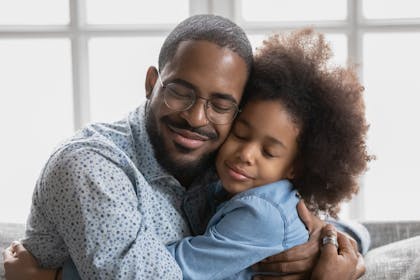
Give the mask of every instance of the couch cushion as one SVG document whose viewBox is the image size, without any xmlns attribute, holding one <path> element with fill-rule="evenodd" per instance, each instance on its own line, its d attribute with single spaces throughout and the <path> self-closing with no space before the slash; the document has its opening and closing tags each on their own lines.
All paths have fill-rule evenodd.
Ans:
<svg viewBox="0 0 420 280">
<path fill-rule="evenodd" d="M 392 243 L 372 250 L 367 253 L 365 257 L 366 268 L 367 270 L 365 276 L 361 279 L 366 280 L 386 279 L 384 280 L 403 280 L 420 279 L 420 236 L 416 236 L 411 238 Z"/>
</svg>

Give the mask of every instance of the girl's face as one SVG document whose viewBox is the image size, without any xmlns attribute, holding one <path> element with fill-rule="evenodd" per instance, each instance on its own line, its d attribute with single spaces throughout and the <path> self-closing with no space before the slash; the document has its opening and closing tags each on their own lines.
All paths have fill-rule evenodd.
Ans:
<svg viewBox="0 0 420 280">
<path fill-rule="evenodd" d="M 216 168 L 225 190 L 232 194 L 235 194 L 256 187 L 284 179 L 293 179 L 293 169 L 292 165 L 297 152 L 297 138 L 299 133 L 299 129 L 283 106 L 279 100 L 273 101 L 252 101 L 245 105 L 244 109 L 235 122 L 231 132 L 219 151 L 216 160 Z"/>
</svg>

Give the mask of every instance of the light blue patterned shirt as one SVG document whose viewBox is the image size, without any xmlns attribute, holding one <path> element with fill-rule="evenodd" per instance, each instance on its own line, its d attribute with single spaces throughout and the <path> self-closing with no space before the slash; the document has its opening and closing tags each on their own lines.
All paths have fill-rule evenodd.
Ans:
<svg viewBox="0 0 420 280">
<path fill-rule="evenodd" d="M 163 170 L 157 162 L 145 128 L 143 105 L 123 120 L 112 124 L 94 124 L 88 126 L 58 148 L 50 158 L 44 168 L 34 191 L 31 211 L 27 224 L 26 237 L 22 242 L 43 267 L 55 267 L 62 266 L 65 260 L 72 257 L 82 279 L 182 279 L 181 269 L 164 245 L 192 234 L 198 234 L 203 232 L 210 216 L 209 209 L 206 205 L 208 194 L 208 184 L 213 178 L 211 174 L 187 190 L 172 176 Z"/>
<path fill-rule="evenodd" d="M 236 195 L 231 199 L 218 206 L 217 211 L 210 221 L 204 234 L 193 237 L 188 237 L 168 245 L 168 249 L 174 257 L 181 268 L 185 280 L 235 279 L 240 280 L 250 280 L 254 274 L 249 267 L 265 258 L 281 252 L 292 247 L 305 243 L 309 237 L 308 232 L 298 215 L 296 207 L 299 200 L 291 183 L 286 180 L 277 182 L 245 191 Z"/>
</svg>

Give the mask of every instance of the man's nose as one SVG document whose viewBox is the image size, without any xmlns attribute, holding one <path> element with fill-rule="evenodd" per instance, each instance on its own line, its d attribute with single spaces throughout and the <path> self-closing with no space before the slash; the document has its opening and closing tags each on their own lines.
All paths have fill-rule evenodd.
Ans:
<svg viewBox="0 0 420 280">
<path fill-rule="evenodd" d="M 206 115 L 206 100 L 202 99 L 197 99 L 195 103 L 191 108 L 187 110 L 182 112 L 181 115 L 189 124 L 192 127 L 201 127 L 207 125 L 209 122 Z"/>
</svg>

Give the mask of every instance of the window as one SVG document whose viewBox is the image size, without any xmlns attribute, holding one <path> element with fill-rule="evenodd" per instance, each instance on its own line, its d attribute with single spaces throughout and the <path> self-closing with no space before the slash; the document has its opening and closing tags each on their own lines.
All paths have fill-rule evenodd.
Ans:
<svg viewBox="0 0 420 280">
<path fill-rule="evenodd" d="M 0 222 L 24 222 L 28 213 L 33 188 L 42 168 L 55 146 L 87 123 L 95 121 L 112 121 L 120 118 L 144 100 L 144 78 L 148 66 L 156 65 L 159 48 L 168 32 L 181 20 L 192 14 L 212 13 L 231 18 L 245 29 L 255 48 L 267 34 L 310 25 L 323 32 L 331 43 L 335 54 L 334 63 L 343 65 L 349 61 L 357 64 L 366 88 L 367 117 L 371 124 L 369 147 L 377 158 L 362 181 L 363 188 L 358 196 L 343 212 L 343 216 L 371 220 L 420 219 L 419 211 L 411 211 L 419 193 L 416 172 L 418 168 L 420 131 L 417 122 L 420 118 L 418 109 L 420 86 L 418 75 L 420 40 L 420 3 L 416 0 L 261 0 L 257 1 L 249 0 L 154 0 L 1 0 L 0 5 L 0 91 L 1 98 L 0 123 L 2 129 L 0 171 Z"/>
</svg>

